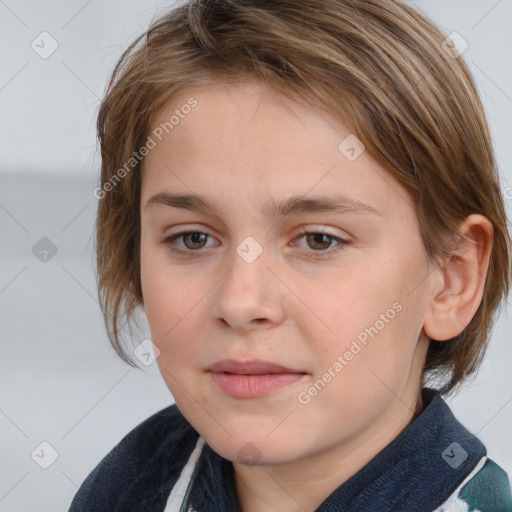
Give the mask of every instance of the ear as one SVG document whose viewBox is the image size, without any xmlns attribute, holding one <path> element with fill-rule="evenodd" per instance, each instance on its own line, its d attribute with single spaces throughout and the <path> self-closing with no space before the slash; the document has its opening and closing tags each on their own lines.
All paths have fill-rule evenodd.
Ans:
<svg viewBox="0 0 512 512">
<path fill-rule="evenodd" d="M 488 270 L 493 240 L 493 226 L 485 216 L 478 214 L 472 214 L 465 219 L 459 227 L 459 233 L 464 236 L 455 235 L 454 242 L 455 248 L 452 255 L 438 272 L 438 284 L 433 288 L 431 300 L 424 320 L 424 333 L 432 339 L 441 341 L 450 339 L 460 334 L 470 322 L 475 314 L 481 302 Z"/>
</svg>

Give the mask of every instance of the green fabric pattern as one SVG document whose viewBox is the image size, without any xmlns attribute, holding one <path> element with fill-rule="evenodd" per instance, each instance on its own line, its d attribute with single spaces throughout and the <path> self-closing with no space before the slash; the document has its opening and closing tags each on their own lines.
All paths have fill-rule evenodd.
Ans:
<svg viewBox="0 0 512 512">
<path fill-rule="evenodd" d="M 510 485 L 506 472 L 490 459 L 488 459 L 481 470 L 461 489 L 459 497 L 468 504 L 468 512 L 512 512 L 512 499 Z"/>
</svg>

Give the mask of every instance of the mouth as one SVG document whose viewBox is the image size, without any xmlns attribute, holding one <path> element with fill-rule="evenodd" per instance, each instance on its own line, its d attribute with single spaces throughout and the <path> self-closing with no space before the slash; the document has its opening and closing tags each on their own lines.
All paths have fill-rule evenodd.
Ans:
<svg viewBox="0 0 512 512">
<path fill-rule="evenodd" d="M 208 368 L 213 380 L 220 390 L 234 398 L 253 398 L 262 397 L 268 395 L 274 391 L 302 380 L 307 374 L 305 371 L 288 367 L 271 362 L 261 360 L 239 361 L 231 359 L 227 359 L 215 363 Z"/>
</svg>

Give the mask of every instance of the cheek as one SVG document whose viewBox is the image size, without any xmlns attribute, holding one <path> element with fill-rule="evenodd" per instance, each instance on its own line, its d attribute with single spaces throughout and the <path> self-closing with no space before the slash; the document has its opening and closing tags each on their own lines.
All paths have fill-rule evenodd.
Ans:
<svg viewBox="0 0 512 512">
<path fill-rule="evenodd" d="M 201 353 L 198 346 L 201 337 L 199 332 L 207 314 L 205 296 L 209 290 L 204 279 L 194 279 L 186 269 L 176 269 L 159 261 L 160 256 L 152 258 L 150 254 L 141 253 L 141 281 L 144 300 L 144 310 L 150 330 L 153 343 L 160 349 L 160 355 L 158 361 L 174 371 L 181 364 L 192 359 L 195 354 Z"/>
<path fill-rule="evenodd" d="M 412 271 L 417 275 L 418 268 L 411 269 L 411 262 L 387 258 L 367 268 L 359 269 L 323 285 L 321 290 L 311 287 L 311 283 L 306 283 L 302 292 L 311 310 L 295 317 L 302 323 L 302 330 L 310 341 L 310 347 L 321 364 L 321 371 L 325 371 L 338 361 L 338 355 L 343 358 L 343 368 L 336 380 L 340 383 L 346 379 L 353 385 L 371 384 L 377 378 L 368 370 L 372 367 L 377 374 L 379 369 L 393 381 L 393 372 L 399 371 L 410 364 L 417 340 L 420 309 L 417 305 L 418 297 L 413 294 L 409 295 Z"/>
<path fill-rule="evenodd" d="M 152 335 L 153 341 L 163 349 L 177 338 L 177 334 L 185 326 L 188 317 L 187 312 L 191 307 L 188 300 L 183 298 L 189 296 L 180 289 L 179 284 L 174 280 L 167 279 L 165 275 L 159 275 L 155 274 L 146 280 L 143 286 L 145 308 L 145 312 Z"/>
<path fill-rule="evenodd" d="M 303 287 L 297 291 L 297 295 L 304 298 L 304 302 L 308 307 L 304 314 L 296 316 L 296 320 L 303 322 L 303 327 L 329 351 L 342 352 L 349 348 L 351 340 L 359 336 L 364 342 L 365 328 L 379 319 L 379 314 L 386 312 L 393 304 L 389 283 L 376 285 L 377 277 L 371 269 L 358 270 L 352 269 L 350 273 L 341 273 L 337 276 L 332 276 L 323 282 L 320 289 L 318 281 L 308 281 L 303 283 Z"/>
<path fill-rule="evenodd" d="M 153 342 L 162 350 L 163 343 L 170 338 L 175 326 L 184 314 L 184 306 L 182 297 L 184 296 L 180 282 L 159 260 L 157 252 L 149 247 L 143 246 L 141 250 L 141 283 L 144 302 L 144 311 L 151 331 Z"/>
</svg>

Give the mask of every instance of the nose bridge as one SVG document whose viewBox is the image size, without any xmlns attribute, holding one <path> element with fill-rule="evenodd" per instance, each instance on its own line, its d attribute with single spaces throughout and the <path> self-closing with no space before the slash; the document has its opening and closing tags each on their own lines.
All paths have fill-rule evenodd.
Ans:
<svg viewBox="0 0 512 512">
<path fill-rule="evenodd" d="M 254 287 L 251 294 L 254 297 L 259 291 L 259 285 L 262 284 L 266 277 L 268 261 L 270 253 L 268 249 L 264 250 L 264 243 L 261 236 L 259 242 L 254 236 L 246 236 L 235 248 L 234 253 L 231 258 L 231 270 L 227 277 L 230 286 L 235 286 L 237 292 L 241 286 L 242 291 L 246 287 Z"/>
<path fill-rule="evenodd" d="M 247 236 L 234 248 L 234 252 L 229 259 L 230 265 L 230 270 L 221 281 L 219 291 L 216 298 L 217 302 L 216 308 L 218 317 L 223 318 L 226 323 L 238 329 L 242 329 L 249 326 L 253 320 L 258 320 L 258 324 L 263 319 L 273 323 L 278 322 L 283 312 L 279 291 L 275 288 L 276 284 L 272 274 L 266 266 L 272 266 L 271 250 L 263 247 L 263 239 L 261 243 L 252 236 Z"/>
</svg>

